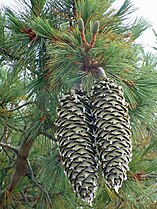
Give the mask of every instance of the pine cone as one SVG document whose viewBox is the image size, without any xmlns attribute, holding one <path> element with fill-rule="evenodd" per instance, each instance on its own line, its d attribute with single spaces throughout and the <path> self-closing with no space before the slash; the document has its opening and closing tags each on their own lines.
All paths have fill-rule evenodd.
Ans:
<svg viewBox="0 0 157 209">
<path fill-rule="evenodd" d="M 114 188 L 118 194 L 118 189 L 122 186 L 123 180 L 127 179 L 126 171 L 129 170 L 128 164 L 131 160 L 131 136 L 129 118 L 127 104 L 125 101 L 121 88 L 117 86 L 114 82 L 106 78 L 105 80 L 97 82 L 93 87 L 91 93 L 92 99 L 91 103 L 92 107 L 92 112 L 95 118 L 94 121 L 96 139 L 98 147 L 98 153 L 102 167 L 102 172 L 107 184 L 110 188 Z"/>
<path fill-rule="evenodd" d="M 94 193 L 97 187 L 97 161 L 95 155 L 95 145 L 93 139 L 91 120 L 91 117 L 89 107 L 89 102 L 87 98 L 82 91 L 76 91 L 72 90 L 71 92 L 63 96 L 60 101 L 60 106 L 58 109 L 57 132 L 57 137 L 59 142 L 60 148 L 60 152 L 63 159 L 63 163 L 65 168 L 65 172 L 70 180 L 71 184 L 78 195 L 88 202 L 91 203 L 94 197 Z"/>
</svg>

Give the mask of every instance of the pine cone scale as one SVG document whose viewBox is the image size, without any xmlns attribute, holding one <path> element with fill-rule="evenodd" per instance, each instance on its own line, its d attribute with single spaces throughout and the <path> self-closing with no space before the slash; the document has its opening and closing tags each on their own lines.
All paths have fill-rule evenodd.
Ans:
<svg viewBox="0 0 157 209">
<path fill-rule="evenodd" d="M 65 171 L 73 187 L 77 194 L 90 203 L 94 197 L 94 193 L 97 187 L 96 184 L 98 176 L 97 175 L 97 162 L 95 158 L 95 148 L 92 130 L 91 119 L 92 117 L 90 111 L 88 98 L 84 94 L 83 92 L 73 90 L 68 94 L 64 96 L 60 100 L 60 106 L 58 109 L 58 119 L 56 123 L 57 127 L 57 137 L 60 147 L 60 153 L 62 157 L 64 166 L 65 167 Z"/>
<path fill-rule="evenodd" d="M 131 135 L 129 117 L 128 113 L 127 104 L 124 97 L 120 87 L 111 80 L 106 78 L 105 80 L 97 82 L 93 87 L 91 95 L 92 97 L 91 103 L 92 107 L 92 113 L 94 117 L 94 128 L 98 149 L 98 153 L 99 157 L 102 167 L 102 173 L 105 179 L 108 186 L 115 189 L 116 193 L 118 190 L 122 185 L 123 181 L 127 179 L 126 173 L 129 168 L 128 164 L 131 160 L 131 138 L 130 140 Z"/>
</svg>

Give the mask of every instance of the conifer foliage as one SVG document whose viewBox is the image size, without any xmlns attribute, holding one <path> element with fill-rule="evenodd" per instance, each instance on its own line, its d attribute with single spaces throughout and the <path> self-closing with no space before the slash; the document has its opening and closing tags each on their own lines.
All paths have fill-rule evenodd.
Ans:
<svg viewBox="0 0 157 209">
<path fill-rule="evenodd" d="M 116 9 L 114 5 L 115 0 L 16 0 L 16 9 L 3 8 L 0 14 L 0 208 L 69 209 L 105 209 L 123 208 L 132 209 L 145 209 L 156 208 L 157 194 L 157 153 L 156 149 L 157 145 L 156 135 L 157 125 L 157 73 L 156 69 L 157 57 L 150 53 L 146 53 L 141 45 L 134 42 L 150 25 L 144 18 L 133 19 L 135 9 L 130 0 L 126 0 Z"/>
</svg>

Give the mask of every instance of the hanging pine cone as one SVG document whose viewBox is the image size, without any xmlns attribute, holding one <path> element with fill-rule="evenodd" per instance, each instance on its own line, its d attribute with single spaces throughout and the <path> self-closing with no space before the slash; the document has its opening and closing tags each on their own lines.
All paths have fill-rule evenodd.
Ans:
<svg viewBox="0 0 157 209">
<path fill-rule="evenodd" d="M 126 171 L 129 169 L 128 164 L 131 160 L 131 141 L 130 136 L 131 136 L 129 119 L 128 112 L 127 104 L 125 101 L 121 88 L 116 85 L 115 82 L 110 80 L 106 78 L 106 79 L 98 82 L 93 86 L 91 94 L 92 98 L 91 104 L 92 106 L 92 112 L 94 116 L 94 122 L 96 139 L 98 147 L 98 152 L 100 160 L 102 167 L 102 172 L 107 184 L 110 188 L 114 188 L 117 193 L 118 189 L 122 186 L 122 181 L 127 179 Z"/>
<path fill-rule="evenodd" d="M 65 172 L 67 175 L 74 189 L 79 196 L 88 202 L 91 203 L 94 197 L 94 193 L 97 187 L 97 161 L 95 155 L 95 147 L 93 139 L 91 120 L 90 112 L 89 107 L 89 102 L 87 98 L 83 92 L 77 90 L 72 90 L 71 92 L 63 96 L 60 100 L 60 106 L 58 109 L 57 132 L 57 138 L 59 142 L 60 148 L 60 152 L 63 159 L 63 163 L 65 168 Z"/>
</svg>

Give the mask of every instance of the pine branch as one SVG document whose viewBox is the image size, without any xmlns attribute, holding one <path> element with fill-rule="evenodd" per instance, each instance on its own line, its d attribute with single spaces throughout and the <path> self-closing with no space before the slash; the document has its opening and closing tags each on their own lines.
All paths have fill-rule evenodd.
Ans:
<svg viewBox="0 0 157 209">
<path fill-rule="evenodd" d="M 40 134 L 54 141 L 55 140 L 53 136 L 45 132 L 41 131 L 40 130 Z"/>
<path fill-rule="evenodd" d="M 123 4 L 117 12 L 110 7 L 114 0 L 107 1 L 93 0 L 80 1 L 74 0 L 58 0 L 50 2 L 43 0 L 37 1 L 33 0 L 29 3 L 25 0 L 18 0 L 28 8 L 19 15 L 8 11 L 6 21 L 1 18 L 3 27 L 2 32 L 1 43 L 0 52 L 1 60 L 4 60 L 4 71 L 12 73 L 2 75 L 2 87 L 0 93 L 5 98 L 11 96 L 11 103 L 4 103 L 6 111 L 18 114 L 2 114 L 0 124 L 1 139 L 11 137 L 17 144 L 20 132 L 22 136 L 21 143 L 17 148 L 6 144 L 1 140 L 2 153 L 7 159 L 2 160 L 2 173 L 14 172 L 11 180 L 3 174 L 0 186 L 0 208 L 12 207 L 17 207 L 18 200 L 22 207 L 41 207 L 54 208 L 75 208 L 80 207 L 80 202 L 76 200 L 63 175 L 61 164 L 61 158 L 59 154 L 58 146 L 53 145 L 53 148 L 46 145 L 52 142 L 56 143 L 54 136 L 54 122 L 56 114 L 56 107 L 58 104 L 57 95 L 76 86 L 80 83 L 90 96 L 91 87 L 95 79 L 103 79 L 102 70 L 104 67 L 106 75 L 114 80 L 116 84 L 122 86 L 122 90 L 129 106 L 129 111 L 133 133 L 134 148 L 136 152 L 141 146 L 148 145 L 146 149 L 142 149 L 141 155 L 135 159 L 134 154 L 130 170 L 135 174 L 125 182 L 126 185 L 122 188 L 118 197 L 107 186 L 101 185 L 103 181 L 99 181 L 101 186 L 100 190 L 101 194 L 94 199 L 96 199 L 94 207 L 101 209 L 104 208 L 118 208 L 122 207 L 129 208 L 133 207 L 146 208 L 152 208 L 150 203 L 154 197 L 152 194 L 156 189 L 151 188 L 155 182 L 157 166 L 157 160 L 152 160 L 156 151 L 156 137 L 153 146 L 149 144 L 150 136 L 145 135 L 143 130 L 154 131 L 154 126 L 156 123 L 156 94 L 157 84 L 155 80 L 157 74 L 153 71 L 157 63 L 154 58 L 143 59 L 143 55 L 140 51 L 138 45 L 132 43 L 148 26 L 147 21 L 140 19 L 131 24 L 128 18 L 129 23 L 123 21 L 135 10 L 130 0 L 124 0 Z M 38 167 L 35 173 L 39 173 L 39 181 L 34 174 L 32 168 L 28 159 L 34 140 L 38 137 L 46 139 L 39 142 L 32 154 L 35 159 L 41 148 L 40 144 L 41 142 L 44 155 L 41 153 L 43 161 L 42 165 Z M 21 193 L 14 198 L 14 189 L 23 176 L 28 177 L 31 185 L 29 188 L 23 187 Z M 25 101 L 25 104 L 13 106 L 19 99 L 19 91 L 24 90 L 26 96 L 35 99 L 36 103 L 36 108 L 31 102 Z M 94 31 L 92 30 L 93 24 L 96 20 L 100 20 L 100 30 L 98 35 L 99 24 L 95 24 Z M 77 22 L 80 17 L 84 20 L 84 26 L 81 21 L 78 29 Z M 12 65 L 5 65 L 9 59 Z M 69 154 L 74 147 L 69 146 Z M 9 165 L 15 165 L 8 171 Z M 151 159 L 144 159 L 145 156 L 150 157 L 151 154 Z M 74 163 L 71 167 L 77 169 Z M 28 114 L 24 117 L 25 109 Z M 148 184 L 141 180 L 148 180 Z M 41 198 L 39 202 L 33 200 Z M 13 201 L 18 198 L 14 205 Z M 3 109 L 3 102 L 0 101 Z M 105 151 L 105 143 L 103 142 L 104 149 Z M 35 194 L 33 187 L 36 187 Z M 105 123 L 101 123 L 105 128 Z M 16 167 L 14 161 L 16 157 Z M 70 174 L 75 174 L 72 170 Z M 4 196 L 2 201 L 2 192 Z M 28 195 L 33 192 L 32 196 Z M 109 116 L 112 115 L 112 110 Z M 9 185 L 6 189 L 6 184 Z M 4 194 L 1 190 L 4 189 Z M 142 175 L 141 170 L 144 171 Z"/>
<path fill-rule="evenodd" d="M 5 153 L 11 163 L 13 160 L 12 159 L 5 148 L 3 148 L 4 153 Z"/>
<path fill-rule="evenodd" d="M 31 141 L 27 142 L 26 138 L 22 143 L 19 149 L 18 150 L 11 146 L 7 146 L 2 143 L 1 142 L 1 146 L 6 147 L 10 149 L 15 152 L 16 152 L 17 156 L 16 167 L 10 183 L 7 189 L 1 194 L 2 198 L 0 198 L 0 207 L 4 208 L 3 207 L 5 203 L 4 199 L 6 198 L 5 193 L 7 192 L 12 193 L 16 187 L 17 184 L 21 178 L 25 175 L 27 168 L 27 160 L 31 147 L 33 143 L 33 141 Z"/>
<path fill-rule="evenodd" d="M 10 183 L 7 189 L 8 192 L 12 193 L 16 187 L 18 182 L 20 181 L 23 176 L 25 176 L 27 169 L 27 160 L 33 144 L 34 143 L 34 139 L 39 135 L 39 132 L 41 127 L 41 123 L 38 122 L 38 121 L 34 121 L 36 122 L 31 123 L 29 127 L 26 131 L 24 135 L 24 138 L 18 150 L 16 162 L 16 165 L 15 170 Z M 0 203 L 1 205 L 1 200 Z"/>
<path fill-rule="evenodd" d="M 31 148 L 33 144 L 33 141 L 29 141 L 28 143 L 27 139 L 24 139 L 24 140 L 18 150 L 17 158 L 16 163 L 16 167 L 10 183 L 8 187 L 8 191 L 11 193 L 13 192 L 16 187 L 17 184 L 22 177 L 26 174 L 27 166 L 27 159 L 29 155 Z"/>
<path fill-rule="evenodd" d="M 0 169 L 0 172 L 9 170 L 13 168 L 13 165 L 9 165 L 11 166 L 8 166 L 4 168 Z"/>
<path fill-rule="evenodd" d="M 30 104 L 33 104 L 35 102 L 27 102 L 19 106 L 17 106 L 17 107 L 13 109 L 7 110 L 7 112 L 12 112 L 17 110 L 21 108 Z"/>
<path fill-rule="evenodd" d="M 29 178 L 30 178 L 32 183 L 37 187 L 44 193 L 45 193 L 46 196 L 49 203 L 49 206 L 52 207 L 52 204 L 51 199 L 48 192 L 38 183 L 35 179 L 34 173 L 30 163 L 28 159 L 27 160 L 28 169 L 27 169 L 30 175 L 26 176 Z"/>
<path fill-rule="evenodd" d="M 0 52 L 6 56 L 8 56 L 10 59 L 15 60 L 19 60 L 20 58 L 16 56 L 14 56 L 7 51 L 6 49 L 2 48 L 0 48 Z"/>
<path fill-rule="evenodd" d="M 29 202 L 24 192 L 22 190 L 20 193 L 22 197 L 27 204 L 28 206 L 29 204 Z"/>
<path fill-rule="evenodd" d="M 8 123 L 6 123 L 7 127 L 11 128 L 18 132 L 23 133 L 23 130 L 21 129 L 19 129 L 14 126 L 13 126 Z"/>
<path fill-rule="evenodd" d="M 0 142 L 0 146 L 2 146 L 2 147 L 14 152 L 17 154 L 18 154 L 18 149 L 17 148 L 7 144 L 3 143 Z"/>
</svg>

